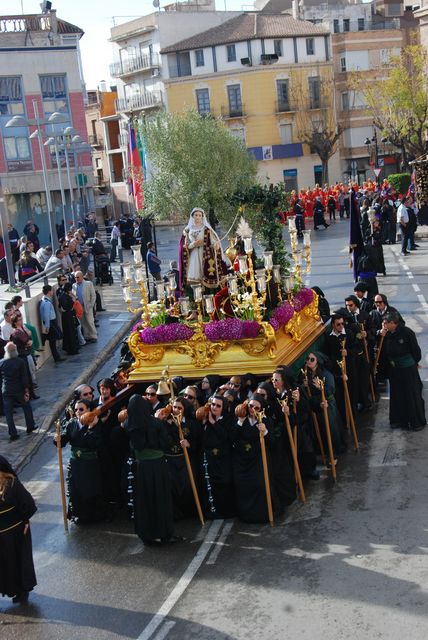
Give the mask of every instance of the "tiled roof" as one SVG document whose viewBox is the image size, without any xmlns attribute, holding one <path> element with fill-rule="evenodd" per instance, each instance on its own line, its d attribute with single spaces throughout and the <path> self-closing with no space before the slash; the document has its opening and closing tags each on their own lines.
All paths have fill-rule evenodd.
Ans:
<svg viewBox="0 0 428 640">
<path fill-rule="evenodd" d="M 82 29 L 68 22 L 61 19 L 57 19 L 57 21 L 58 33 L 63 34 L 69 34 L 78 33 L 83 34 L 84 32 Z"/>
<path fill-rule="evenodd" d="M 328 29 L 308 21 L 298 20 L 287 14 L 270 15 L 257 12 L 245 12 L 218 26 L 212 28 L 201 33 L 164 48 L 160 53 L 166 53 L 200 48 L 242 41 L 264 38 L 283 38 L 297 36 L 308 36 L 325 35 L 329 33 Z"/>
</svg>

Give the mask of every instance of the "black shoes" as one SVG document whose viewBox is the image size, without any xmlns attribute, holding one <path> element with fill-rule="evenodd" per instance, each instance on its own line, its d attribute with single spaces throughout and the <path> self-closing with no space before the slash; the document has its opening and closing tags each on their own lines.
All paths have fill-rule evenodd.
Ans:
<svg viewBox="0 0 428 640">
<path fill-rule="evenodd" d="M 12 602 L 15 603 L 22 603 L 27 601 L 29 596 L 29 592 L 28 591 L 24 591 L 17 594 L 12 598 Z"/>
<path fill-rule="evenodd" d="M 29 434 L 30 434 L 35 431 L 39 428 L 38 425 L 33 425 L 33 426 L 26 429 L 26 433 Z"/>
<path fill-rule="evenodd" d="M 15 435 L 10 436 L 9 441 L 12 442 L 17 440 L 21 437 L 20 436 L 19 434 L 15 434 Z"/>
</svg>

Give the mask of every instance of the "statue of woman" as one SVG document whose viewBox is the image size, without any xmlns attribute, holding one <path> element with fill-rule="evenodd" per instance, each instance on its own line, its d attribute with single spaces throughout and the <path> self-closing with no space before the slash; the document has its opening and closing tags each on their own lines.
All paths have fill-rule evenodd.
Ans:
<svg viewBox="0 0 428 640">
<path fill-rule="evenodd" d="M 184 229 L 180 242 L 180 282 L 182 291 L 187 285 L 201 284 L 205 287 L 213 289 L 220 287 L 227 270 L 221 247 L 220 239 L 207 220 L 202 208 L 194 208 L 191 213 L 188 224 Z"/>
</svg>

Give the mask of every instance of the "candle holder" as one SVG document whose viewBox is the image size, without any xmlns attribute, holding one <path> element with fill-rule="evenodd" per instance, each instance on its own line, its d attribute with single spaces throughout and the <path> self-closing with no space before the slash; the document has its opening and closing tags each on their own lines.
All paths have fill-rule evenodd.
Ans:
<svg viewBox="0 0 428 640">
<path fill-rule="evenodd" d="M 132 245 L 131 248 L 133 255 L 134 262 L 137 264 L 142 262 L 142 260 L 141 245 L 139 244 L 137 245 Z"/>
<path fill-rule="evenodd" d="M 133 264 L 127 263 L 121 264 L 124 277 L 122 286 L 124 299 L 127 305 L 128 312 L 137 313 L 142 311 L 143 326 L 150 326 L 150 312 L 148 306 L 149 301 L 148 290 L 148 283 L 146 278 L 144 276 L 140 253 L 140 261 Z M 132 308 L 132 293 L 140 293 L 140 306 L 136 308 Z M 132 287 L 132 277 L 134 276 L 136 287 Z"/>
<path fill-rule="evenodd" d="M 272 277 L 274 282 L 276 286 L 277 293 L 277 297 L 279 302 L 282 302 L 281 280 L 281 278 L 280 265 L 273 265 L 272 272 Z"/>
<path fill-rule="evenodd" d="M 291 236 L 292 231 L 293 233 L 294 231 L 297 235 L 296 219 L 296 216 L 288 216 L 287 221 L 288 219 L 288 229 Z"/>
<path fill-rule="evenodd" d="M 210 294 L 203 296 L 205 307 L 206 314 L 209 316 L 213 313 L 215 309 L 214 304 L 214 295 Z"/>
<path fill-rule="evenodd" d="M 202 286 L 199 284 L 190 285 L 192 286 L 194 300 L 196 304 L 197 308 L 198 318 L 198 323 L 202 324 L 203 320 L 203 311 L 202 302 L 203 298 L 202 291 Z"/>
<path fill-rule="evenodd" d="M 178 299 L 179 304 L 181 313 L 183 316 L 187 316 L 189 314 L 190 310 L 190 302 L 189 297 L 182 297 Z"/>
</svg>

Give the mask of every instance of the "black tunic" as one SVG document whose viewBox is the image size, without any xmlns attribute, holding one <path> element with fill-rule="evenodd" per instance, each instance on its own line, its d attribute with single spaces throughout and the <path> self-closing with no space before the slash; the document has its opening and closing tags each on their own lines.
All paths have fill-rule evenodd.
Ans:
<svg viewBox="0 0 428 640">
<path fill-rule="evenodd" d="M 73 300 L 71 296 L 66 293 L 59 296 L 59 302 L 62 312 L 61 317 L 62 321 L 63 343 L 63 349 L 70 355 L 78 354 L 79 349 L 79 345 L 77 331 L 77 321 L 73 307 Z"/>
<path fill-rule="evenodd" d="M 223 416 L 213 424 L 208 421 L 202 426 L 202 440 L 200 454 L 200 462 L 199 466 L 201 479 L 201 502 L 205 517 L 209 519 L 233 517 L 236 513 L 236 509 L 233 486 L 232 459 L 231 424 L 229 417 Z"/>
<path fill-rule="evenodd" d="M 232 425 L 234 445 L 233 452 L 233 473 L 238 516 L 242 521 L 252 523 L 263 523 L 268 522 L 268 513 L 260 441 L 260 433 L 256 424 L 252 425 L 246 417 L 242 425 L 237 422 Z M 270 432 L 271 424 L 267 417 L 264 421 L 268 430 L 268 434 L 264 438 L 268 463 L 273 510 L 278 511 L 279 505 L 274 486 L 272 480 L 273 476 L 269 449 L 271 444 L 272 436 Z"/>
<path fill-rule="evenodd" d="M 3 496 L 0 500 L 0 594 L 12 597 L 24 591 L 30 591 L 37 585 L 33 562 L 31 533 L 29 528 L 24 536 L 25 524 L 37 510 L 33 498 L 17 478 L 13 478 L 6 488 Z"/>
<path fill-rule="evenodd" d="M 167 460 L 164 453 L 171 445 L 171 440 L 163 421 L 156 419 L 150 415 L 150 402 L 135 394 L 130 399 L 128 407 L 128 418 L 125 424 L 125 429 L 128 433 L 133 454 L 133 459 L 131 463 L 131 486 L 133 502 L 135 532 L 146 544 L 155 541 L 168 541 L 173 535 L 174 531 L 171 486 Z"/>
<path fill-rule="evenodd" d="M 390 406 L 389 417 L 391 425 L 407 429 L 419 429 L 426 425 L 424 400 L 422 396 L 423 385 L 419 373 L 417 365 L 421 358 L 421 351 L 414 332 L 406 326 L 398 325 L 395 331 L 387 333 L 385 340 L 385 349 L 389 365 L 390 399 Z"/>
<path fill-rule="evenodd" d="M 73 418 L 66 423 L 61 435 L 61 447 L 69 443 L 72 451 L 69 464 L 67 477 L 69 502 L 68 507 L 68 519 L 76 519 L 80 522 L 96 522 L 105 519 L 109 513 L 103 496 L 101 471 L 98 456 L 98 450 L 101 445 L 101 429 L 98 424 L 90 430 L 88 426 L 81 426 L 77 418 Z"/>
<path fill-rule="evenodd" d="M 165 451 L 167 462 L 167 466 L 170 478 L 173 503 L 174 515 L 175 520 L 181 519 L 188 516 L 192 516 L 196 515 L 196 508 L 184 454 L 180 442 L 178 426 L 172 421 L 167 420 L 164 424 L 169 436 L 170 444 Z M 190 446 L 187 450 L 190 460 L 196 457 L 198 445 L 198 439 L 195 431 L 199 425 L 195 425 L 195 421 L 190 419 L 184 419 L 182 423 L 183 437 L 188 440 Z"/>
</svg>

